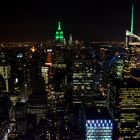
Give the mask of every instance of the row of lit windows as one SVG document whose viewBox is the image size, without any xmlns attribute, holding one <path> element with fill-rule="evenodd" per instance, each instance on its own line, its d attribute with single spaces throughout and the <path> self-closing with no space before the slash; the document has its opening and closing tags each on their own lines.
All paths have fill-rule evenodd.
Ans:
<svg viewBox="0 0 140 140">
<path fill-rule="evenodd" d="M 128 109 L 129 108 L 136 106 L 139 106 L 140 104 L 138 104 L 134 102 L 128 102 L 124 101 L 126 102 L 121 102 L 120 105 L 123 106 L 128 106 L 129 105 Z"/>
<path fill-rule="evenodd" d="M 112 138 L 97 138 L 99 139 L 95 138 L 97 139 L 92 138 L 88 138 L 85 140 L 112 140 Z"/>
<path fill-rule="evenodd" d="M 88 133 L 97 132 L 110 132 L 108 133 L 112 132 L 112 129 L 106 129 L 108 130 L 104 129 L 87 129 Z"/>
<path fill-rule="evenodd" d="M 88 130 L 89 129 L 104 129 L 102 130 L 107 129 L 112 129 L 112 123 L 110 127 L 106 127 L 102 126 L 101 125 L 96 127 L 97 126 L 86 126 Z"/>
<path fill-rule="evenodd" d="M 120 97 L 125 97 L 123 98 L 130 97 L 134 97 L 132 98 L 136 97 L 137 98 L 138 97 L 139 99 L 140 95 L 139 96 L 140 93 L 136 93 L 135 91 L 135 93 L 131 93 L 131 94 L 127 92 L 124 94 L 125 93 L 121 93 Z"/>
<path fill-rule="evenodd" d="M 108 136 L 111 137 L 112 133 L 95 133 L 94 135 L 92 134 L 87 134 L 87 137 L 89 137 L 89 136 L 94 138 L 97 137 L 101 137 L 101 138 L 106 136 L 107 138 Z"/>
<path fill-rule="evenodd" d="M 112 127 L 113 126 L 112 123 L 86 123 L 86 127 L 92 127 L 96 128 L 99 127 L 103 127 L 107 128 L 108 127 Z"/>
<path fill-rule="evenodd" d="M 97 138 L 99 139 L 95 138 L 97 139 L 92 138 L 88 138 L 85 140 L 112 140 L 112 138 Z"/>
<path fill-rule="evenodd" d="M 88 86 L 82 86 L 80 87 L 81 89 L 85 89 L 90 90 L 91 89 L 91 85 L 86 85 Z M 73 86 L 73 90 L 78 90 L 78 88 L 79 90 L 79 86 Z"/>
<path fill-rule="evenodd" d="M 122 94 L 119 96 L 124 97 L 130 97 L 128 96 L 134 97 L 138 97 L 139 99 L 140 95 L 140 92 L 136 93 L 138 92 L 131 93 L 131 94 L 128 92 L 119 92 Z"/>
<path fill-rule="evenodd" d="M 111 136 L 103 136 L 97 135 L 99 136 L 87 136 L 87 138 L 111 138 Z"/>
<path fill-rule="evenodd" d="M 111 133 L 99 132 L 93 132 L 95 133 L 91 132 L 92 133 L 89 132 L 85 135 L 90 136 L 111 136 L 113 134 Z"/>
<path fill-rule="evenodd" d="M 135 91 L 140 92 L 140 88 L 121 88 L 121 91 L 125 92 L 129 92 L 127 91 L 132 92 L 137 92 Z"/>
<path fill-rule="evenodd" d="M 93 123 L 91 124 L 96 123 L 102 123 L 100 124 L 105 123 L 112 123 L 112 121 L 110 120 L 87 120 L 86 123 Z"/>
<path fill-rule="evenodd" d="M 131 113 L 125 112 L 127 113 L 121 113 L 121 116 L 125 116 L 129 117 L 136 116 L 136 113 Z"/>
<path fill-rule="evenodd" d="M 73 73 L 73 77 L 80 76 L 86 76 L 84 75 L 89 76 L 93 75 L 93 73 L 92 73 L 81 72 L 79 73 Z"/>
<path fill-rule="evenodd" d="M 130 105 L 131 107 L 134 106 L 139 106 L 140 105 L 139 101 L 133 101 L 132 99 L 132 101 L 125 99 L 127 100 L 123 100 L 119 103 L 121 104 L 119 105 L 126 106 Z"/>
<path fill-rule="evenodd" d="M 89 83 L 94 81 L 90 78 L 85 78 L 79 79 L 81 78 L 75 78 L 74 80 L 73 78 L 73 83 L 82 82 L 89 82 Z"/>
<path fill-rule="evenodd" d="M 134 94 L 130 94 L 126 93 L 128 94 L 122 94 L 118 97 L 121 98 L 128 98 L 128 100 L 131 98 L 135 99 L 136 98 L 140 98 L 140 93 L 136 94 L 138 95 Z"/>
<path fill-rule="evenodd" d="M 86 140 L 112 140 L 111 136 L 88 136 L 87 135 Z"/>
<path fill-rule="evenodd" d="M 121 103 L 120 107 L 123 109 L 135 109 L 139 108 L 140 105 L 137 105 L 137 106 L 134 104 Z M 129 106 L 129 107 L 128 108 L 128 106 Z"/>
<path fill-rule="evenodd" d="M 82 85 L 91 86 L 92 82 L 88 83 L 90 82 L 74 82 L 73 85 Z"/>
</svg>

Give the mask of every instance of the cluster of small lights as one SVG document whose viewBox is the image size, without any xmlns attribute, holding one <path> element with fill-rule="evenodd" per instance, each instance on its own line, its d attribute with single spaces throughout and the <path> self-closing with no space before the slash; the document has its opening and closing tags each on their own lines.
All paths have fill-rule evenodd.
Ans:
<svg viewBox="0 0 140 140">
<path fill-rule="evenodd" d="M 112 134 L 113 124 L 111 120 L 87 120 L 86 123 L 86 140 L 112 140 Z"/>
<path fill-rule="evenodd" d="M 23 56 L 22 52 L 21 54 L 20 52 L 18 55 L 17 53 L 17 58 L 22 58 Z"/>
</svg>

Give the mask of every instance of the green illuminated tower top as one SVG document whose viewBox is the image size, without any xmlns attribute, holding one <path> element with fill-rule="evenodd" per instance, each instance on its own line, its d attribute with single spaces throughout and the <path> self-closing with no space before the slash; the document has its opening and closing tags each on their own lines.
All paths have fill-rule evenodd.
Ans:
<svg viewBox="0 0 140 140">
<path fill-rule="evenodd" d="M 58 27 L 56 31 L 55 37 L 56 41 L 58 41 L 62 42 L 64 38 L 63 32 L 61 28 L 61 22 L 59 20 L 58 25 Z"/>
<path fill-rule="evenodd" d="M 131 33 L 135 32 L 134 31 L 134 4 L 132 2 L 132 7 L 131 20 Z"/>
</svg>

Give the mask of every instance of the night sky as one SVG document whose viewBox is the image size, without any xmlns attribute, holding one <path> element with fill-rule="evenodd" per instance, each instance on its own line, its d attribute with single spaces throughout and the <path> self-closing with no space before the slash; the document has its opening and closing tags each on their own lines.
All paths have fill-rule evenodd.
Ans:
<svg viewBox="0 0 140 140">
<path fill-rule="evenodd" d="M 13 2 L 9 2 L 9 0 L 3 0 L 5 1 L 0 3 L 0 41 L 45 41 L 54 38 L 56 27 L 57 29 L 57 21 L 60 19 L 62 22 L 62 27 L 64 31 L 67 40 L 69 34 L 72 34 L 74 39 L 92 41 L 107 41 L 111 40 L 118 41 L 125 41 L 125 33 L 126 29 L 130 29 L 131 9 L 131 4 L 132 0 L 94 0 L 90 1 L 86 0 L 82 1 L 78 0 L 65 0 L 65 2 L 52 0 L 49 1 L 45 0 L 10 0 Z M 135 19 L 134 25 L 135 25 L 134 31 L 138 34 L 140 33 L 140 0 L 134 0 L 135 6 L 135 15 L 134 19 Z"/>
</svg>

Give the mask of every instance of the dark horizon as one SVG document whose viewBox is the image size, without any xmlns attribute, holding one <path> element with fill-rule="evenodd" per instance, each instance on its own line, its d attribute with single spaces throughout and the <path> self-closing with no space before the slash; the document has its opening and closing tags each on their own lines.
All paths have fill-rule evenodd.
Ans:
<svg viewBox="0 0 140 140">
<path fill-rule="evenodd" d="M 125 0 L 121 1 L 122 0 L 118 0 L 110 1 L 112 0 L 102 1 L 94 0 L 94 4 L 89 1 L 83 2 L 76 2 L 72 1 L 68 3 L 59 1 L 52 3 L 43 0 L 39 1 L 35 0 L 26 1 L 20 0 L 22 1 L 5 2 L 1 4 L 0 15 L 1 22 L 0 23 L 0 41 L 14 41 L 12 42 L 21 41 L 45 41 L 50 39 L 54 39 L 55 31 L 57 27 L 57 23 L 59 19 L 62 21 L 62 27 L 64 34 L 67 40 L 69 34 L 72 34 L 74 40 L 79 39 L 77 40 L 94 41 L 125 41 L 125 33 L 126 29 L 130 30 L 131 10 L 131 5 L 132 1 Z M 135 0 L 134 21 L 134 31 L 136 34 L 140 33 L 140 29 L 137 28 L 140 23 L 140 18 L 138 17 L 140 10 L 139 6 L 140 2 L 137 0 Z"/>
</svg>

